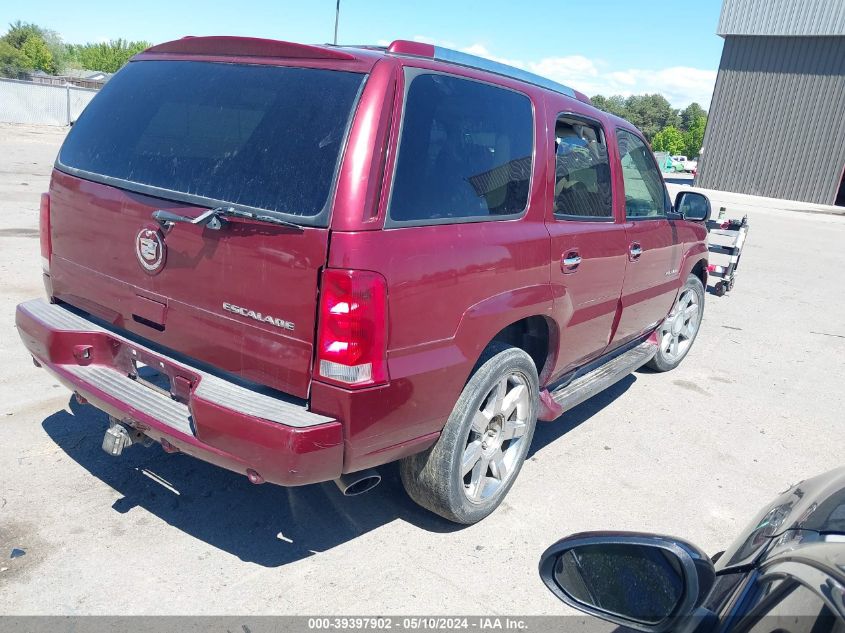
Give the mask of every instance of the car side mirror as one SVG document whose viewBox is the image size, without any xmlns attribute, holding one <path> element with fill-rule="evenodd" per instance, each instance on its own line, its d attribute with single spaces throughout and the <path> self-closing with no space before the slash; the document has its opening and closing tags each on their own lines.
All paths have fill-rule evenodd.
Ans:
<svg viewBox="0 0 845 633">
<path fill-rule="evenodd" d="M 554 544 L 541 556 L 539 572 L 544 583 L 563 602 L 576 609 L 616 624 L 651 633 L 680 630 L 695 619 L 712 615 L 700 607 L 713 585 L 716 571 L 707 555 L 694 545 L 675 538 L 649 534 L 618 532 L 588 532 L 573 535 Z"/>
<path fill-rule="evenodd" d="M 705 222 L 710 218 L 711 212 L 711 206 L 709 198 L 701 193 L 690 191 L 680 191 L 675 198 L 674 208 L 676 213 L 680 215 L 686 220 L 698 222 Z"/>
</svg>

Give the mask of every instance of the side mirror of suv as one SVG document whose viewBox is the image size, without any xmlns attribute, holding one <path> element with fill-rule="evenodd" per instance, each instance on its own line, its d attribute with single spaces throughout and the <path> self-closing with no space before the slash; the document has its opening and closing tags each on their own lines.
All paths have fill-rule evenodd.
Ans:
<svg viewBox="0 0 845 633">
<path fill-rule="evenodd" d="M 675 212 L 687 220 L 699 222 L 704 222 L 708 220 L 711 214 L 711 205 L 709 199 L 703 194 L 691 191 L 680 191 L 676 197 L 674 207 Z"/>
<path fill-rule="evenodd" d="M 588 532 L 573 535 L 554 544 L 542 555 L 539 572 L 544 583 L 563 602 L 576 609 L 616 624 L 651 633 L 680 630 L 692 623 L 713 615 L 700 607 L 709 593 L 715 579 L 714 567 L 705 553 L 690 543 L 674 538 L 648 534 L 617 532 Z"/>
</svg>

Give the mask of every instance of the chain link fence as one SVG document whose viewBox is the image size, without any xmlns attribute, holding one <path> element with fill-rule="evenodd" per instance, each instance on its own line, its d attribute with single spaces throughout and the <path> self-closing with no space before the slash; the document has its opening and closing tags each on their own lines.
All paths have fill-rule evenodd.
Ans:
<svg viewBox="0 0 845 633">
<path fill-rule="evenodd" d="M 69 85 L 65 86 L 55 86 L 10 79 L 0 79 L 0 122 L 38 124 L 66 126 L 77 118 L 97 92 L 97 90 Z"/>
</svg>

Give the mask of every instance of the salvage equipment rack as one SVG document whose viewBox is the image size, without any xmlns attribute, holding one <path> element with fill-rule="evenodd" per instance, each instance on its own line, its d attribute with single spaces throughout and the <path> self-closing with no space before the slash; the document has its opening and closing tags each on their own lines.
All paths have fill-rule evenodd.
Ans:
<svg viewBox="0 0 845 633">
<path fill-rule="evenodd" d="M 711 253 L 721 254 L 729 256 L 729 262 L 727 266 L 716 265 L 712 264 L 707 267 L 710 274 L 722 278 L 714 286 L 715 295 L 722 296 L 733 288 L 737 270 L 741 255 L 747 236 L 749 227 L 746 214 L 741 220 L 708 220 L 706 224 L 708 231 L 708 248 Z M 714 244 L 710 241 L 713 236 L 728 238 L 729 244 Z"/>
</svg>

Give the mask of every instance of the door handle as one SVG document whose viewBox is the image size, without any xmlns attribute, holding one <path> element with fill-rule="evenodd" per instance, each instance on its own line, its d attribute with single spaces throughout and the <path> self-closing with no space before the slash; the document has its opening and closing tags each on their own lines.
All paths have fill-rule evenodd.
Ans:
<svg viewBox="0 0 845 633">
<path fill-rule="evenodd" d="M 629 258 L 631 261 L 635 261 L 643 254 L 643 250 L 639 242 L 633 242 L 629 248 Z"/>
<path fill-rule="evenodd" d="M 561 268 L 564 273 L 572 273 L 576 272 L 578 267 L 582 261 L 582 258 L 577 250 L 572 250 L 564 255 L 561 260 Z"/>
</svg>

